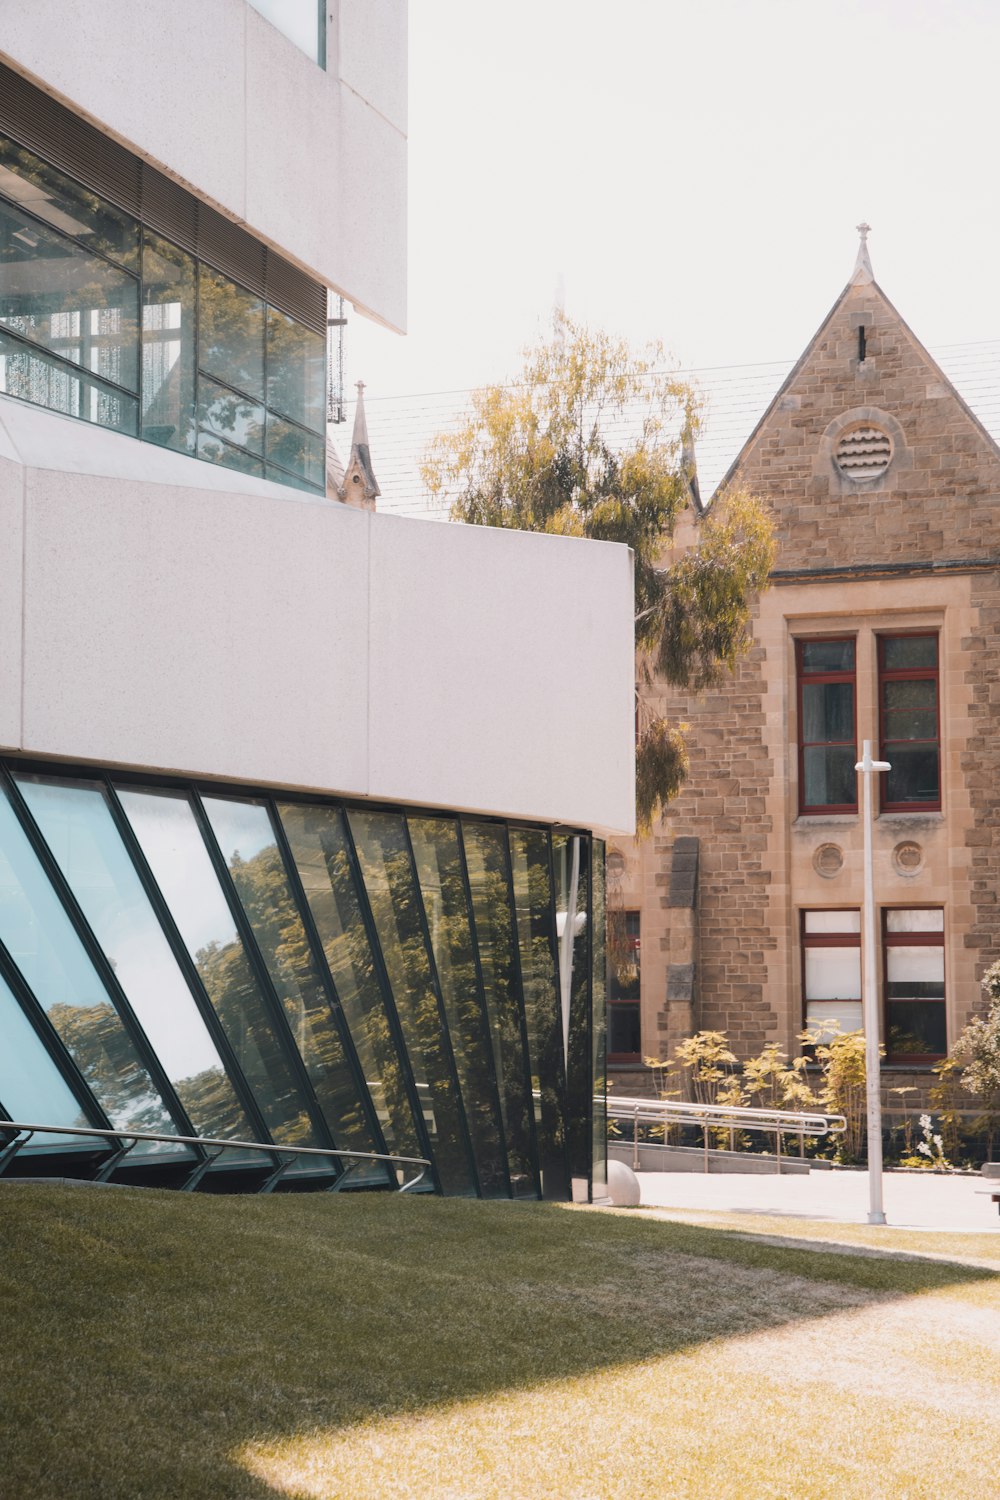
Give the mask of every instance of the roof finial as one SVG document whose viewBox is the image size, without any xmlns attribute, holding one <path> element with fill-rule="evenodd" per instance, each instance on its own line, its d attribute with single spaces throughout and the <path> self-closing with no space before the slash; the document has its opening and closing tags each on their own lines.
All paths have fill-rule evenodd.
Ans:
<svg viewBox="0 0 1000 1500">
<path fill-rule="evenodd" d="M 874 278 L 867 245 L 867 237 L 871 230 L 871 226 L 867 222 L 863 221 L 856 226 L 860 237 L 860 242 L 851 283 L 855 285 L 861 285 L 873 282 Z"/>
</svg>

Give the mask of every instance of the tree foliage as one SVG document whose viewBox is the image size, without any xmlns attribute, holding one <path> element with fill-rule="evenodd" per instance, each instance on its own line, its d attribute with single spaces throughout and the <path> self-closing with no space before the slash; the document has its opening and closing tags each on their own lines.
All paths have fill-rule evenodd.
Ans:
<svg viewBox="0 0 1000 1500">
<path fill-rule="evenodd" d="M 452 518 L 475 524 L 579 536 L 628 544 L 635 557 L 635 631 L 642 679 L 650 681 L 654 672 L 676 688 L 697 690 L 718 681 L 748 649 L 752 600 L 767 584 L 774 553 L 772 526 L 762 503 L 741 489 L 722 494 L 699 524 L 696 543 L 667 566 L 663 557 L 688 501 L 691 472 L 685 441 L 698 428 L 697 398 L 692 388 L 666 369 L 661 345 L 637 354 L 626 341 L 561 320 L 553 339 L 526 352 L 524 369 L 516 385 L 488 387 L 473 394 L 470 410 L 458 430 L 437 437 L 422 473 L 430 492 L 450 502 Z M 637 734 L 637 822 L 643 832 L 681 786 L 688 767 L 681 728 L 657 716 L 642 703 Z"/>
</svg>

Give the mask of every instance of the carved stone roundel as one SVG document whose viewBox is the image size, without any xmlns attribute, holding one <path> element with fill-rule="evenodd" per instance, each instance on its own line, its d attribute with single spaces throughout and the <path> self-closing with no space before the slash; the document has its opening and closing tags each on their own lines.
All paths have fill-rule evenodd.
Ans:
<svg viewBox="0 0 1000 1500">
<path fill-rule="evenodd" d="M 825 878 L 834 878 L 841 870 L 844 863 L 844 855 L 842 849 L 834 843 L 824 843 L 817 848 L 813 856 L 813 866 L 817 873 Z"/>
<path fill-rule="evenodd" d="M 898 874 L 906 876 L 916 875 L 922 869 L 924 861 L 923 849 L 916 841 L 904 841 L 895 846 L 892 856 L 894 868 Z"/>
</svg>

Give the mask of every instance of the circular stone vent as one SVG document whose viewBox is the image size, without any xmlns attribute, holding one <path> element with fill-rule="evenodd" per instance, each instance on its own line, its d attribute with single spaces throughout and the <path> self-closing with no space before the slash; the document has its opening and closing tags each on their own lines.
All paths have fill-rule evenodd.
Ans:
<svg viewBox="0 0 1000 1500">
<path fill-rule="evenodd" d="M 892 457 L 892 443 L 888 434 L 881 429 L 870 425 L 858 425 L 845 430 L 838 439 L 834 456 L 838 468 L 848 478 L 854 480 L 867 480 L 880 477 L 888 467 Z"/>
</svg>

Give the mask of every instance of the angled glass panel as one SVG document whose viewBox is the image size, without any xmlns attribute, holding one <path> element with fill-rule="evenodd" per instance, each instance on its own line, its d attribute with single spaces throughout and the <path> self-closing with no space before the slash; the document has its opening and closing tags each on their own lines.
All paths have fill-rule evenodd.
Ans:
<svg viewBox="0 0 1000 1500">
<path fill-rule="evenodd" d="M 461 1105 L 449 1062 L 442 1015 L 434 987 L 404 823 L 402 815 L 351 810 L 349 820 L 396 1007 L 433 1147 L 440 1180 L 447 1194 L 475 1194 L 475 1187 L 467 1148 Z"/>
<path fill-rule="evenodd" d="M 67 415 L 134 436 L 137 432 L 138 403 L 134 398 L 106 387 L 39 349 L 30 348 L 20 341 L 0 331 L 0 392 Z"/>
<path fill-rule="evenodd" d="M 322 433 L 325 422 L 326 345 L 324 338 L 275 308 L 269 307 L 267 311 L 267 403 L 269 408 L 318 433 Z"/>
<path fill-rule="evenodd" d="M 403 1067 L 396 1048 L 354 884 L 342 811 L 334 807 L 281 803 L 279 813 L 361 1067 L 388 1149 L 412 1156 L 423 1156 L 407 1092 Z"/>
<path fill-rule="evenodd" d="M 136 220 L 61 172 L 25 148 L 6 138 L 0 138 L 0 194 L 83 246 L 135 270 L 138 264 L 139 227 Z"/>
<path fill-rule="evenodd" d="M 138 283 L 133 277 L 82 249 L 79 244 L 49 229 L 14 206 L 0 198 L 0 324 L 105 379 L 134 392 L 138 387 L 137 350 L 138 338 Z"/>
<path fill-rule="evenodd" d="M 191 255 L 144 229 L 143 236 L 142 375 L 142 439 L 187 453 L 194 447 L 196 263 Z"/>
<path fill-rule="evenodd" d="M 176 961 L 114 823 L 103 789 L 97 784 L 18 775 L 17 782 L 24 797 L 152 1047 L 194 1126 L 195 1133 L 216 1138 L 253 1139 L 253 1130 L 237 1098 L 215 1044 Z"/>
<path fill-rule="evenodd" d="M 515 949 L 516 933 L 510 885 L 506 830 L 501 826 L 463 821 L 462 830 L 472 900 L 475 935 L 480 958 L 495 1073 L 497 1078 L 513 1196 L 537 1197 L 537 1175 L 532 1138 L 531 1085 L 524 1042 L 524 1022 Z"/>
<path fill-rule="evenodd" d="M 564 1106 L 565 1071 L 552 888 L 550 874 L 548 834 L 537 829 L 511 829 L 509 837 L 523 988 L 543 1198 L 563 1199 L 567 1196 L 566 1145 Z"/>
<path fill-rule="evenodd" d="M 607 1187 L 607 1033 L 606 976 L 607 970 L 606 925 L 605 848 L 603 841 L 594 840 L 592 847 L 592 1040 L 593 1075 L 592 1159 L 591 1188 L 592 1199 L 604 1197 Z"/>
<path fill-rule="evenodd" d="M 256 454 L 262 454 L 264 442 L 264 409 L 262 404 L 250 400 L 200 376 L 198 386 L 198 423 L 200 435 L 207 440 L 219 440 Z M 199 454 L 203 445 L 199 442 Z"/>
<path fill-rule="evenodd" d="M 493 1069 L 493 1047 L 486 1023 L 485 1003 L 476 963 L 457 824 L 450 819 L 410 817 L 408 821 L 414 857 L 441 992 L 482 1193 L 486 1196 L 509 1196 L 509 1191 L 496 1082 Z"/>
<path fill-rule="evenodd" d="M 591 1008 L 590 985 L 590 935 L 588 927 L 590 841 L 582 836 L 553 834 L 553 865 L 556 883 L 556 924 L 559 949 L 560 997 L 566 1045 L 566 1080 L 567 1155 L 574 1200 L 587 1201 L 589 1195 L 591 1162 L 590 1115 L 592 1100 L 590 1018 Z"/>
<path fill-rule="evenodd" d="M 264 802 L 203 796 L 202 801 L 263 958 L 335 1143 L 353 1151 L 376 1152 L 381 1150 L 368 1125 L 365 1109 L 315 964 Z M 354 1168 L 351 1180 L 385 1180 L 385 1167 L 371 1164 Z"/>
<path fill-rule="evenodd" d="M 268 413 L 267 420 L 267 456 L 268 464 L 280 465 L 316 488 L 322 488 L 324 480 L 325 449 L 324 440 L 287 421 Z"/>
<path fill-rule="evenodd" d="M 197 457 L 201 459 L 244 474 L 253 475 L 260 478 L 264 478 L 264 466 L 262 460 L 216 437 L 199 431 L 197 442 Z"/>
<path fill-rule="evenodd" d="M 0 1050 L 0 1102 L 10 1119 L 28 1123 L 100 1126 L 97 1117 L 89 1119 L 75 1098 L 5 980 L 0 975 L 0 1034 L 4 1042 Z M 91 1151 L 105 1144 L 98 1139 L 68 1135 L 47 1134 L 36 1136 L 22 1149 L 22 1153 L 69 1146 Z"/>
<path fill-rule="evenodd" d="M 134 789 L 118 788 L 118 796 L 237 1059 L 275 1142 L 320 1147 L 327 1143 L 316 1139 L 307 1108 L 272 1023 L 225 896 L 217 879 L 186 793 Z"/>
<path fill-rule="evenodd" d="M 179 1133 L 116 1010 L 15 815 L 6 795 L 0 795 L 0 939 L 115 1129 L 125 1127 L 174 1134 Z M 163 1142 L 137 1146 L 132 1155 L 175 1150 Z"/>
<path fill-rule="evenodd" d="M 209 375 L 261 401 L 264 397 L 264 303 L 259 297 L 202 263 L 199 270 L 199 366 Z"/>
</svg>

